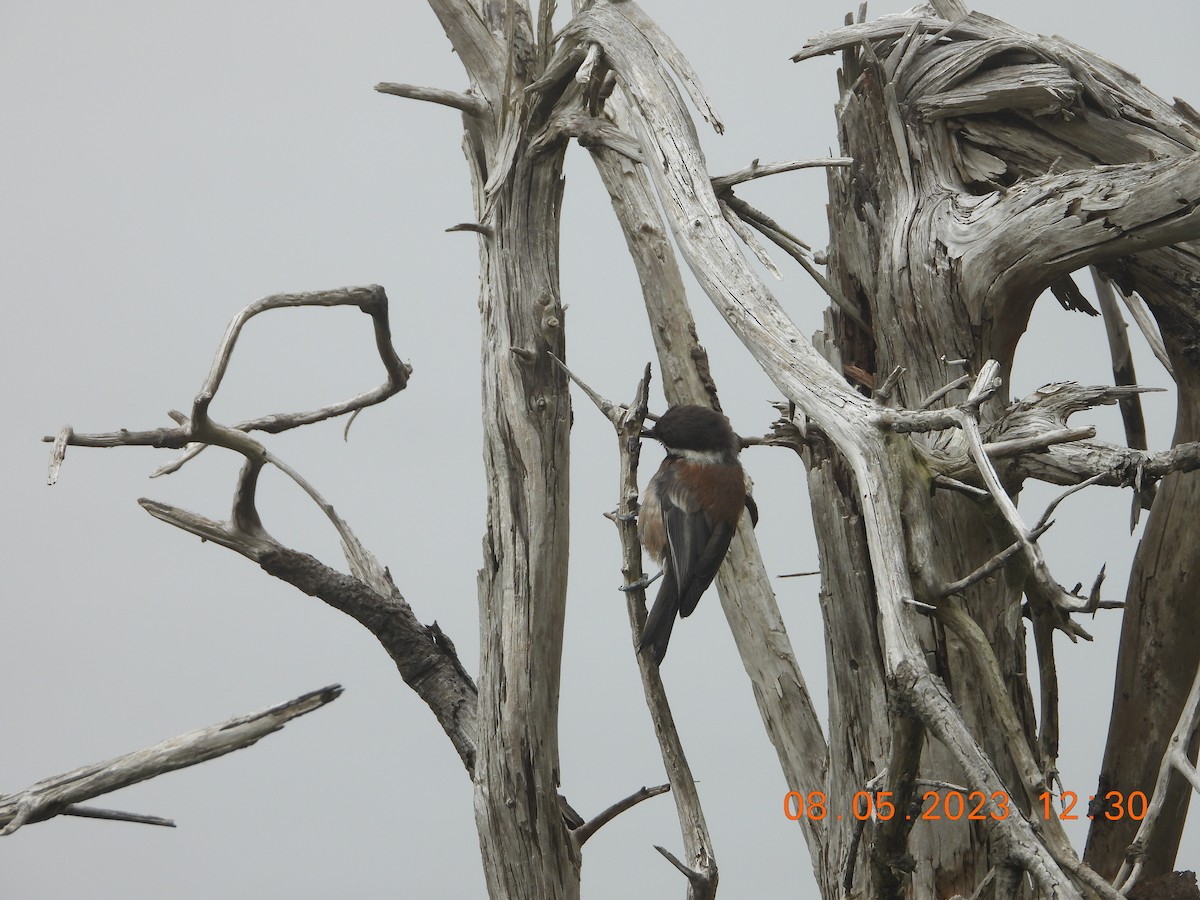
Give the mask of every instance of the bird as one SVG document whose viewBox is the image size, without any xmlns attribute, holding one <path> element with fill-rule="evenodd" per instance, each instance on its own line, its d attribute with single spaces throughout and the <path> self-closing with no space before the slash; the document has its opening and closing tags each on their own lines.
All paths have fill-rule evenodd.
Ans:
<svg viewBox="0 0 1200 900">
<path fill-rule="evenodd" d="M 725 415 L 703 406 L 677 405 L 669 407 L 643 435 L 660 441 L 667 455 L 645 490 L 638 517 L 639 538 L 649 555 L 662 566 L 662 582 L 640 639 L 638 652 L 648 651 L 656 666 L 662 663 L 677 616 L 688 617 L 713 580 L 727 552 L 745 507 L 750 513 L 752 526 L 757 524 L 758 508 L 747 491 L 745 474 L 738 460 L 740 441 Z"/>
</svg>

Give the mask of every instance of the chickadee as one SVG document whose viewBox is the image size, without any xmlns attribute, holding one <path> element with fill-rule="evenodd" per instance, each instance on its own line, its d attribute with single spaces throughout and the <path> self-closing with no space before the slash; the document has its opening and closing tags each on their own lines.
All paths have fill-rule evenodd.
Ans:
<svg viewBox="0 0 1200 900">
<path fill-rule="evenodd" d="M 639 652 L 648 648 L 656 665 L 662 663 L 676 618 L 689 616 L 715 577 L 741 519 L 743 507 L 749 510 L 752 525 L 757 525 L 758 509 L 746 490 L 745 474 L 738 460 L 740 441 L 725 416 L 701 405 L 671 406 L 644 435 L 659 440 L 668 454 L 646 488 L 639 515 L 639 533 L 644 548 L 663 568 L 662 582 L 641 638 Z"/>
</svg>

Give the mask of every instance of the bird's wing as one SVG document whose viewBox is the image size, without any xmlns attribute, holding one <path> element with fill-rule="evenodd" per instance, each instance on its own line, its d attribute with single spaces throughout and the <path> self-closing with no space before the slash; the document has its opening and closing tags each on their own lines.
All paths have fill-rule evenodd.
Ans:
<svg viewBox="0 0 1200 900">
<path fill-rule="evenodd" d="M 700 597 L 712 582 L 732 540 L 735 528 L 721 523 L 714 525 L 700 509 L 689 510 L 673 502 L 674 498 L 669 496 L 663 506 L 669 561 L 672 568 L 678 593 L 679 616 L 686 617 L 694 611 Z"/>
</svg>

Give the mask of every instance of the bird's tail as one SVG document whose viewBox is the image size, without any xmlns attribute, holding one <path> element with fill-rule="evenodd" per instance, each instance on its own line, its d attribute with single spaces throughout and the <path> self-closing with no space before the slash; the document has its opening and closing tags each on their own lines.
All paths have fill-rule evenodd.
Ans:
<svg viewBox="0 0 1200 900">
<path fill-rule="evenodd" d="M 664 574 L 664 579 L 648 617 L 638 648 L 640 653 L 648 648 L 656 665 L 660 666 L 665 655 L 671 634 L 679 611 L 679 600 L 677 587 L 673 575 L 669 571 Z"/>
</svg>

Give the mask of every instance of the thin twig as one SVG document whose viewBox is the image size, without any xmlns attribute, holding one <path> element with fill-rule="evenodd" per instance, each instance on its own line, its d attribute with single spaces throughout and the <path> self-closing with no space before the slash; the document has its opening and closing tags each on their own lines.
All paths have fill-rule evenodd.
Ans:
<svg viewBox="0 0 1200 900">
<path fill-rule="evenodd" d="M 619 406 L 601 395 L 575 374 L 559 359 L 553 353 L 548 353 L 551 359 L 585 394 L 608 420 L 615 425 L 619 424 L 622 415 L 626 413 L 629 407 Z"/>
<path fill-rule="evenodd" d="M 448 227 L 444 229 L 446 233 L 468 232 L 480 234 L 486 237 L 491 237 L 494 233 L 493 227 L 487 225 L 475 222 L 463 222 Z"/>
<path fill-rule="evenodd" d="M 747 167 L 725 175 L 712 177 L 711 182 L 715 192 L 719 194 L 739 184 L 755 179 L 806 168 L 821 167 L 847 167 L 853 165 L 854 159 L 847 157 L 823 158 L 761 164 L 756 159 Z"/>
<path fill-rule="evenodd" d="M 970 374 L 964 374 L 945 385 L 932 393 L 921 402 L 917 408 L 919 410 L 924 410 L 928 409 L 941 398 L 971 381 L 972 377 Z"/>
<path fill-rule="evenodd" d="M 681 865 L 664 850 L 660 851 L 688 876 L 699 896 L 710 897 L 717 881 L 717 865 L 711 849 L 712 845 L 698 793 L 667 698 L 659 669 L 647 655 L 634 651 L 644 693 L 675 802 L 684 846 L 689 858 L 699 864 L 700 872 Z M 633 647 L 637 646 L 646 621 L 645 587 L 638 587 L 642 577 L 642 550 L 637 532 L 636 517 L 638 492 L 637 470 L 640 453 L 640 437 L 646 413 L 651 370 L 648 363 L 631 404 L 623 407 L 597 396 L 578 379 L 571 376 L 613 423 L 617 433 L 620 458 L 620 498 L 616 516 L 612 517 L 621 541 L 624 584 L 635 586 L 625 594 Z"/>
<path fill-rule="evenodd" d="M 406 387 L 413 368 L 399 359 L 392 344 L 387 295 L 381 286 L 371 285 L 307 293 L 270 295 L 246 306 L 230 322 L 209 373 L 195 399 L 190 418 L 176 414 L 177 427 L 136 432 L 125 430 L 110 433 L 80 434 L 67 430 L 66 444 L 90 447 L 145 446 L 176 449 L 189 448 L 182 456 L 155 471 L 154 476 L 173 473 L 204 449 L 205 445 L 215 443 L 244 453 L 257 446 L 243 434 L 258 431 L 274 434 L 350 413 L 383 402 Z M 380 386 L 344 401 L 309 411 L 273 414 L 228 426 L 210 427 L 207 411 L 223 379 L 242 329 L 251 318 L 269 309 L 353 306 L 372 317 L 377 349 L 388 379 Z"/>
<path fill-rule="evenodd" d="M 1096 475 L 1070 487 L 1061 493 L 1048 505 L 1031 533 L 1039 535 L 1049 527 L 1051 515 L 1061 502 L 1071 495 L 1098 482 L 1104 476 Z"/>
<path fill-rule="evenodd" d="M 1019 539 L 992 557 L 985 563 L 963 578 L 945 585 L 941 590 L 941 597 L 961 593 L 974 584 L 979 582 L 1005 565 L 1009 560 L 1023 549 L 1023 544 Z M 1044 521 L 1031 533 L 1031 537 L 1035 540 L 1053 525 L 1053 521 Z M 988 492 L 981 492 L 986 496 Z"/>
<path fill-rule="evenodd" d="M 697 879 L 701 877 L 699 873 L 685 865 L 673 854 L 660 845 L 654 845 L 654 849 L 658 852 L 682 874 L 688 879 L 689 883 L 695 883 Z"/>
<path fill-rule="evenodd" d="M 718 200 L 723 217 L 740 239 L 751 251 L 762 265 L 778 280 L 782 280 L 783 276 L 778 267 L 755 236 L 751 228 L 743 222 L 726 201 Z"/>
<path fill-rule="evenodd" d="M 598 830 L 617 816 L 647 799 L 663 794 L 670 790 L 670 784 L 665 784 L 649 788 L 643 787 L 632 794 L 613 804 L 572 832 L 577 847 L 581 847 Z"/>
<path fill-rule="evenodd" d="M 753 217 L 743 217 L 753 227 L 791 256 L 813 278 L 826 294 L 841 311 L 864 330 L 869 332 L 869 328 L 861 313 L 836 291 L 832 285 L 815 267 L 808 257 L 803 244 Z M 737 204 L 730 204 L 731 208 L 740 214 Z"/>
<path fill-rule="evenodd" d="M 143 824 L 175 828 L 176 824 L 173 820 L 162 817 L 128 812 L 103 808 L 71 804 L 62 811 L 62 815 Z"/>
<path fill-rule="evenodd" d="M 976 499 L 985 498 L 989 496 L 986 490 L 966 483 L 947 475 L 939 473 L 934 475 L 932 481 L 934 487 L 954 491 Z"/>
</svg>

